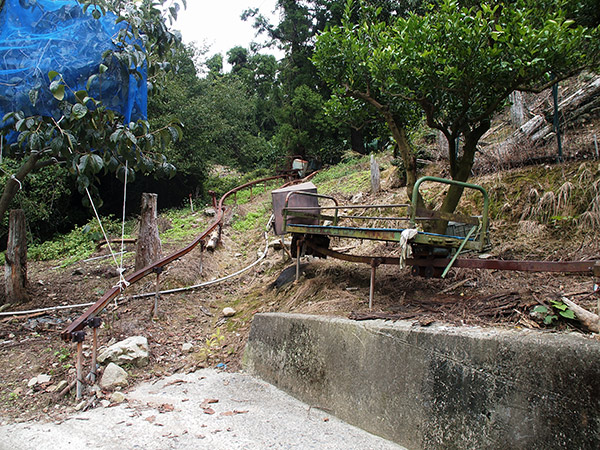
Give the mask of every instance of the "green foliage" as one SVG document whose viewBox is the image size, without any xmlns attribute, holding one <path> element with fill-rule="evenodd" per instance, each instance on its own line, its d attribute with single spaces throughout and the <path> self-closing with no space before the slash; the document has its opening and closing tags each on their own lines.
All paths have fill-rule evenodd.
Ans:
<svg viewBox="0 0 600 450">
<path fill-rule="evenodd" d="M 564 302 L 557 300 L 550 300 L 551 308 L 541 305 L 536 306 L 533 310 L 533 312 L 538 313 L 542 315 L 544 324 L 551 325 L 556 322 L 560 319 L 566 319 L 575 320 L 576 318 L 574 313 Z"/>
<path fill-rule="evenodd" d="M 62 363 L 71 358 L 71 354 L 69 349 L 64 347 L 61 347 L 61 349 L 54 352 L 54 356 L 58 359 L 58 361 Z"/>
<path fill-rule="evenodd" d="M 221 328 L 219 327 L 209 336 L 205 340 L 204 344 L 199 350 L 197 356 L 201 361 L 205 361 L 211 358 L 221 347 L 225 338 L 221 331 Z"/>
<path fill-rule="evenodd" d="M 498 1 L 479 3 L 450 0 L 435 1 L 421 14 L 401 15 L 394 19 L 380 18 L 377 9 L 361 8 L 362 19 L 358 25 L 353 22 L 354 2 L 349 0 L 341 26 L 333 26 L 318 37 L 313 60 L 324 78 L 338 96 L 351 96 L 376 109 L 386 120 L 402 154 L 408 177 L 416 178 L 414 156 L 403 145 L 402 130 L 410 125 L 411 109 L 418 107 L 425 116 L 429 126 L 441 131 L 448 141 L 451 178 L 465 182 L 470 175 L 479 139 L 489 129 L 492 116 L 502 107 L 513 90 L 537 91 L 584 68 L 596 65 L 600 59 L 599 30 L 577 26 L 564 13 L 562 0 L 541 2 L 530 0 L 515 0 L 508 8 Z M 458 203 L 463 189 L 450 188 L 442 207 L 443 211 L 452 212 Z M 458 137 L 463 136 L 464 147 L 455 152 Z"/>
<path fill-rule="evenodd" d="M 312 180 L 319 188 L 319 192 L 324 194 L 341 193 L 355 193 L 359 191 L 368 189 L 370 181 L 369 156 L 363 156 L 352 153 L 348 153 L 342 162 L 336 165 L 320 171 Z"/>
<path fill-rule="evenodd" d="M 18 136 L 15 144 L 4 150 L 5 154 L 22 162 L 16 176 L 21 180 L 31 173 L 49 165 L 61 163 L 76 180 L 80 193 L 89 190 L 98 200 L 98 177 L 101 172 L 114 173 L 123 181 L 126 171 L 131 181 L 135 172 L 148 173 L 153 172 L 172 175 L 175 169 L 157 149 L 164 149 L 170 142 L 181 138 L 182 130 L 175 122 L 152 131 L 147 121 L 125 124 L 122 117 L 106 107 L 100 98 L 94 98 L 93 94 L 106 75 L 110 66 L 135 72 L 143 66 L 147 68 L 150 84 L 155 85 L 167 68 L 161 61 L 172 47 L 177 45 L 177 37 L 168 31 L 164 21 L 175 18 L 180 8 L 178 1 L 169 1 L 165 12 L 160 8 L 168 2 L 161 0 L 150 2 L 131 2 L 123 0 L 80 0 L 84 11 L 91 10 L 94 17 L 98 18 L 110 10 L 116 13 L 117 21 L 126 23 L 115 38 L 118 50 L 109 50 L 98 56 L 99 63 L 96 72 L 89 77 L 85 89 L 76 91 L 66 83 L 60 71 L 68 71 L 67 67 L 48 72 L 48 85 L 39 88 L 49 89 L 57 103 L 57 108 L 63 113 L 61 118 L 38 116 L 26 117 L 22 111 L 13 111 L 3 116 L 3 121 L 8 123 L 10 128 L 4 128 L 1 133 L 16 132 Z M 15 193 L 14 181 L 9 180 L 6 185 L 5 194 L 0 201 L 0 219 L 4 216 Z M 35 92 L 30 92 L 30 101 L 35 104 L 38 97 Z M 86 195 L 83 203 L 90 206 Z"/>
<path fill-rule="evenodd" d="M 73 181 L 68 175 L 67 169 L 58 165 L 53 165 L 32 174 L 22 182 L 22 187 L 15 195 L 13 207 L 24 210 L 31 239 L 35 241 L 49 238 L 57 232 L 62 231 L 71 226 L 73 222 L 82 221 L 81 211 L 71 208 L 71 196 L 76 189 Z M 20 167 L 20 161 L 5 157 L 0 165 L 0 185 L 5 185 L 8 180 Z M 2 221 L 1 234 L 5 235 L 8 231 L 8 216 Z"/>
<path fill-rule="evenodd" d="M 173 242 L 179 242 L 188 240 L 198 234 L 198 230 L 205 226 L 206 220 L 197 212 L 192 214 L 189 208 L 187 208 L 170 210 L 160 215 L 167 219 L 171 226 L 166 230 L 161 233 L 161 239 Z"/>
<path fill-rule="evenodd" d="M 35 261 L 62 260 L 62 265 L 65 266 L 71 263 L 90 257 L 95 250 L 96 246 L 95 242 L 103 238 L 100 226 L 94 218 L 87 224 L 83 226 L 77 227 L 67 234 L 59 236 L 52 240 L 30 246 L 28 250 L 28 258 Z M 103 219 L 103 226 L 108 235 L 121 235 L 121 223 L 110 217 Z"/>
<path fill-rule="evenodd" d="M 232 223 L 232 228 L 237 231 L 241 232 L 245 232 L 251 230 L 262 229 L 266 225 L 270 215 L 270 205 L 263 205 L 255 211 L 250 212 L 242 218 L 240 218 L 234 215 L 234 219 Z"/>
</svg>

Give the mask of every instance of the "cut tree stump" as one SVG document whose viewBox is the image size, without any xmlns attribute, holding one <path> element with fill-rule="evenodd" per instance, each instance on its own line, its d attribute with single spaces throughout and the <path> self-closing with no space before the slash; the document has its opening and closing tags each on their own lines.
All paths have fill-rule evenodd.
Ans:
<svg viewBox="0 0 600 450">
<path fill-rule="evenodd" d="M 136 253 L 135 272 L 155 262 L 162 257 L 162 248 L 158 230 L 157 215 L 157 194 L 143 193 L 141 204 L 141 218 L 140 229 L 137 244 Z"/>
<path fill-rule="evenodd" d="M 27 288 L 27 249 L 26 232 L 25 215 L 24 210 L 10 210 L 9 221 L 9 231 L 5 261 L 5 289 L 7 301 L 14 303 L 22 303 L 28 299 Z"/>
</svg>

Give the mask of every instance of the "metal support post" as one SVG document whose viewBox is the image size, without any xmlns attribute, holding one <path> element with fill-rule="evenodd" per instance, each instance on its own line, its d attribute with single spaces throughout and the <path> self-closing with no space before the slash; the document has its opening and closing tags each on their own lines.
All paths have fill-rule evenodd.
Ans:
<svg viewBox="0 0 600 450">
<path fill-rule="evenodd" d="M 369 301 L 369 309 L 371 312 L 372 308 L 372 304 L 374 295 L 375 286 L 376 270 L 378 266 L 380 263 L 377 258 L 373 258 L 371 261 L 371 275 L 370 280 Z"/>
<path fill-rule="evenodd" d="M 302 245 L 302 241 L 298 238 L 297 245 L 296 265 L 296 281 L 298 281 L 300 276 L 300 262 Z"/>
<path fill-rule="evenodd" d="M 154 304 L 152 310 L 152 319 L 157 321 L 158 317 L 158 300 L 160 296 L 159 291 L 160 293 L 160 274 L 161 274 L 163 270 L 162 266 L 161 268 L 157 268 L 154 270 L 156 273 L 155 291 L 154 300 Z"/>
<path fill-rule="evenodd" d="M 83 388 L 82 365 L 83 352 L 82 350 L 83 342 L 85 339 L 85 331 L 79 331 L 72 333 L 72 337 L 73 341 L 77 343 L 76 369 L 76 397 L 78 400 L 82 398 Z"/>
<path fill-rule="evenodd" d="M 90 376 L 92 383 L 95 383 L 97 379 L 97 359 L 98 341 L 97 337 L 98 329 L 102 323 L 102 319 L 98 317 L 95 317 L 88 320 L 87 323 L 92 329 L 92 361 L 91 365 Z"/>
<path fill-rule="evenodd" d="M 208 192 L 212 199 L 212 204 L 213 208 L 217 209 L 217 201 L 216 192 L 211 190 Z"/>
</svg>

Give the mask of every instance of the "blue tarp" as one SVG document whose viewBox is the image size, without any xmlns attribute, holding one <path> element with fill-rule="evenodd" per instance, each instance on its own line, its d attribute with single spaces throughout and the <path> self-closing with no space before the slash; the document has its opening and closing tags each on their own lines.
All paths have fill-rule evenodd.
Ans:
<svg viewBox="0 0 600 450">
<path fill-rule="evenodd" d="M 137 78 L 114 58 L 109 64 L 102 60 L 102 54 L 108 49 L 117 50 L 114 40 L 124 23 L 115 24 L 116 16 L 110 13 L 98 19 L 93 19 L 90 8 L 85 14 L 76 0 L 7 0 L 0 14 L 0 121 L 7 112 L 22 110 L 27 115 L 42 115 L 60 118 L 59 102 L 54 99 L 49 89 L 48 72 L 53 71 L 61 73 L 67 85 L 74 91 L 85 89 L 88 78 L 97 71 L 101 62 L 109 66 L 108 71 L 90 85 L 90 92 L 92 97 L 102 101 L 106 107 L 123 115 L 126 123 L 147 117 L 147 93 L 145 68 L 137 69 L 141 76 Z M 30 92 L 38 88 L 39 94 L 36 104 L 32 105 Z"/>
</svg>

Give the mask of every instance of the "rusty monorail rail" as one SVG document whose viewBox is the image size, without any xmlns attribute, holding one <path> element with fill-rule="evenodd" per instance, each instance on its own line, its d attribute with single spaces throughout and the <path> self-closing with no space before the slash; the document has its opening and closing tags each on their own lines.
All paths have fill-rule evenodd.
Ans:
<svg viewBox="0 0 600 450">
<path fill-rule="evenodd" d="M 166 256 L 156 262 L 145 267 L 125 277 L 126 283 L 131 284 L 136 282 L 148 275 L 152 273 L 156 273 L 170 263 L 180 258 L 191 251 L 202 242 L 216 229 L 221 227 L 225 212 L 224 202 L 230 196 L 244 189 L 273 180 L 284 178 L 289 178 L 289 175 L 283 174 L 253 181 L 234 188 L 222 196 L 217 206 L 217 212 L 214 220 L 194 241 L 184 248 Z M 83 314 L 69 325 L 61 334 L 62 338 L 67 341 L 73 340 L 73 333 L 80 331 L 88 325 L 93 325 L 91 321 L 99 312 L 103 310 L 110 301 L 119 295 L 122 291 L 121 286 L 113 286 L 93 305 L 88 308 Z"/>
</svg>

